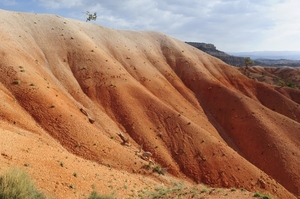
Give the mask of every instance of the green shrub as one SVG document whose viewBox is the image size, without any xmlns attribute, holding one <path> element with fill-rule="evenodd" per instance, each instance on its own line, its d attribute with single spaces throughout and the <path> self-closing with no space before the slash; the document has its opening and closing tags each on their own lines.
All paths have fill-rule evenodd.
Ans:
<svg viewBox="0 0 300 199">
<path fill-rule="evenodd" d="M 97 195 L 99 194 L 95 191 L 94 190 L 88 198 L 89 199 L 115 199 L 111 196 L 105 196 Z"/>
<path fill-rule="evenodd" d="M 17 80 L 17 79 L 13 81 L 13 84 L 17 85 L 20 84 L 20 80 Z"/>
<path fill-rule="evenodd" d="M 27 173 L 19 169 L 11 169 L 6 173 L 0 177 L 0 198 L 3 199 L 44 199 L 45 197 L 44 195 L 37 190 Z"/>
<path fill-rule="evenodd" d="M 262 194 L 258 192 L 256 192 L 253 196 L 253 197 L 257 197 L 263 199 L 272 199 L 270 196 Z"/>
<path fill-rule="evenodd" d="M 162 175 L 165 175 L 166 173 L 166 168 L 162 168 L 158 163 L 157 165 L 155 165 L 152 171 Z"/>
</svg>

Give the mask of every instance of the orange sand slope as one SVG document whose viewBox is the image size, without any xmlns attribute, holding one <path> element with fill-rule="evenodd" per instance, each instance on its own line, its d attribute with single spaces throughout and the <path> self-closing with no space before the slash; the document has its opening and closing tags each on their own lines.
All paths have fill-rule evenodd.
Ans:
<svg viewBox="0 0 300 199">
<path fill-rule="evenodd" d="M 142 166 L 148 162 L 137 155 L 140 147 L 152 153 L 152 160 L 168 170 L 169 174 L 185 181 L 192 180 L 197 183 L 204 183 L 214 187 L 235 187 L 249 190 L 267 192 L 279 198 L 300 197 L 300 107 L 300 91 L 288 88 L 272 86 L 254 81 L 246 77 L 233 67 L 185 43 L 160 33 L 147 31 L 141 32 L 114 30 L 97 25 L 59 17 L 54 15 L 41 15 L 11 12 L 0 10 L 0 54 L 0 97 L 1 146 L 0 170 L 12 166 L 21 166 L 27 161 L 32 163 L 27 169 L 41 188 L 51 193 L 57 191 L 59 197 L 70 192 L 60 189 L 61 183 L 56 181 L 66 180 L 65 175 L 72 175 L 73 171 L 63 169 L 52 160 L 68 156 L 64 162 L 77 158 L 81 161 L 70 162 L 69 168 L 81 168 L 85 172 L 83 161 L 98 165 L 107 165 L 116 171 L 126 172 L 137 181 L 146 175 L 144 181 L 153 179 L 147 174 L 142 175 Z M 121 145 L 120 131 L 129 140 L 129 144 Z"/>
</svg>

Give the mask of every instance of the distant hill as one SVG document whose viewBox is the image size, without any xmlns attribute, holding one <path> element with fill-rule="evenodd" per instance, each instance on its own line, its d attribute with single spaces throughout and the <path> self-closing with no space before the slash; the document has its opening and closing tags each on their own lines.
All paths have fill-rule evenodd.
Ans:
<svg viewBox="0 0 300 199">
<path fill-rule="evenodd" d="M 285 66 L 296 67 L 300 67 L 300 60 L 296 60 L 280 59 L 254 59 L 255 63 L 255 65 L 266 66 L 270 66 L 281 67 Z"/>
<path fill-rule="evenodd" d="M 249 57 L 254 60 L 259 60 L 263 59 L 263 60 L 267 59 L 276 60 L 295 60 L 299 61 L 300 59 L 300 51 L 256 51 L 252 52 L 229 52 L 227 53 L 234 56 L 245 57 Z"/>
<path fill-rule="evenodd" d="M 255 61 L 255 65 L 266 66 L 275 66 L 279 67 L 284 66 L 299 67 L 300 65 L 300 52 L 298 51 L 256 51 L 252 52 L 235 52 L 227 53 L 234 56 L 249 57 Z"/>
<path fill-rule="evenodd" d="M 300 65 L 300 52 L 296 51 L 266 51 L 244 52 L 232 52 L 226 53 L 217 49 L 213 44 L 202 43 L 194 42 L 186 42 L 186 43 L 191 45 L 211 55 L 220 59 L 226 63 L 233 66 L 244 66 L 244 57 L 249 57 L 253 60 L 255 61 L 255 65 L 266 66 L 274 66 L 279 67 L 284 66 L 299 67 Z"/>
<path fill-rule="evenodd" d="M 186 42 L 186 43 L 191 45 L 198 49 L 203 51 L 211 55 L 220 59 L 226 63 L 233 66 L 243 66 L 244 64 L 244 57 L 233 56 L 226 53 L 222 51 L 217 50 L 215 46 L 212 44 L 205 43 L 191 42 Z"/>
</svg>

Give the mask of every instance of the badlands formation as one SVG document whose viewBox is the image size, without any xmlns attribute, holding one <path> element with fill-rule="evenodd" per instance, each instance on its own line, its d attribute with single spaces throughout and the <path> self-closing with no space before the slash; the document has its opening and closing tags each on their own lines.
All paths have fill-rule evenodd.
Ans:
<svg viewBox="0 0 300 199">
<path fill-rule="evenodd" d="M 113 193 L 119 198 L 138 195 L 136 191 L 158 186 L 167 186 L 174 182 L 184 183 L 188 186 L 200 185 L 209 187 L 242 189 L 268 194 L 275 198 L 300 198 L 300 90 L 264 84 L 248 78 L 235 68 L 183 42 L 161 33 L 146 31 L 124 31 L 107 28 L 94 24 L 63 18 L 59 16 L 12 12 L 0 10 L 0 73 L 0 136 L 0 174 L 6 172 L 8 168 L 18 167 L 26 171 L 40 190 L 51 197 L 64 198 L 82 198 L 89 195 L 94 188 L 101 194 Z M 154 166 L 160 165 L 165 175 L 161 175 L 146 168 L 151 166 L 150 160 L 142 157 L 143 152 L 149 152 Z M 220 192 L 217 198 L 227 194 Z M 200 194 L 201 188 L 195 191 Z M 126 138 L 121 139 L 120 133 Z"/>
</svg>

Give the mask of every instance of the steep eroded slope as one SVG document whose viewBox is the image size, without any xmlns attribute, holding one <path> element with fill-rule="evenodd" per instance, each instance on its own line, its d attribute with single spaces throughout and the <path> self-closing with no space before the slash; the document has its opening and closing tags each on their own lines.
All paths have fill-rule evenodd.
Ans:
<svg viewBox="0 0 300 199">
<path fill-rule="evenodd" d="M 278 92 L 278 87 L 269 86 L 250 80 L 234 68 L 180 41 L 156 32 L 144 32 L 122 31 L 105 28 L 94 24 L 85 23 L 52 15 L 39 15 L 1 11 L 0 49 L 1 55 L 0 70 L 3 75 L 1 79 L 1 92 L 4 100 L 1 109 L 1 121 L 5 123 L 14 123 L 20 128 L 40 134 L 48 134 L 70 152 L 87 159 L 119 169 L 131 172 L 138 172 L 147 162 L 135 155 L 140 146 L 153 154 L 153 160 L 168 168 L 168 172 L 179 177 L 187 176 L 196 182 L 222 187 L 241 187 L 251 190 L 265 190 L 281 198 L 291 197 L 290 192 L 298 197 L 300 184 L 299 173 L 300 112 L 299 103 L 287 94 L 299 95 L 299 91 Z M 122 145 L 122 140 L 116 135 L 120 132 L 130 139 L 130 146 Z M 18 118 L 15 110 L 21 110 L 24 117 Z"/>
</svg>

